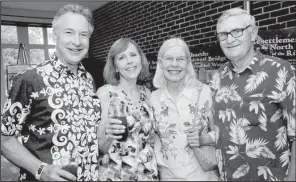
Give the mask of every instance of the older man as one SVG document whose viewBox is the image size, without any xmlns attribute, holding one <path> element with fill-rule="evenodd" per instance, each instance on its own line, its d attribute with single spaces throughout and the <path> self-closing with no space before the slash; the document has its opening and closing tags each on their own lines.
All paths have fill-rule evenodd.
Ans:
<svg viewBox="0 0 296 182">
<path fill-rule="evenodd" d="M 17 75 L 14 80 L 3 114 L 1 122 L 1 153 L 15 164 L 20 167 L 20 175 L 19 180 L 24 180 L 28 181 L 39 180 L 47 181 L 82 180 L 86 181 L 98 179 L 97 159 L 98 155 L 97 134 L 97 125 L 100 120 L 100 101 L 96 96 L 92 77 L 84 68 L 80 62 L 88 52 L 89 46 L 89 40 L 93 30 L 92 14 L 90 9 L 77 5 L 70 4 L 61 8 L 54 18 L 53 25 L 54 39 L 56 43 L 56 53 L 49 60 L 31 69 Z"/>
<path fill-rule="evenodd" d="M 257 35 L 258 29 L 255 25 L 255 19 L 246 11 L 239 8 L 235 8 L 223 12 L 217 23 L 217 36 L 222 49 L 229 61 L 220 67 L 218 71 L 213 77 L 210 84 L 214 92 L 215 120 L 216 124 L 219 128 L 217 144 L 217 154 L 219 165 L 218 165 L 222 180 L 264 181 L 265 180 L 291 180 L 295 181 L 295 94 L 295 69 L 287 62 L 278 58 L 261 54 L 254 51 L 254 42 Z"/>
</svg>

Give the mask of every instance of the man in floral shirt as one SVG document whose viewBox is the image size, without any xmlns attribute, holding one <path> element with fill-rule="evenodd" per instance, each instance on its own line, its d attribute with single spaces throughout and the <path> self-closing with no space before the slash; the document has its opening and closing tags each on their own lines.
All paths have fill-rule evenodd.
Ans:
<svg viewBox="0 0 296 182">
<path fill-rule="evenodd" d="M 257 35 L 258 29 L 255 25 L 255 19 L 246 11 L 239 8 L 236 8 L 225 11 L 218 20 L 217 27 L 217 36 L 223 51 L 229 61 L 220 67 L 217 73 L 213 75 L 210 85 L 214 93 L 213 99 L 215 110 L 215 122 L 219 129 L 217 139 L 217 150 L 218 166 L 222 180 L 262 181 L 273 180 L 290 180 L 295 181 L 295 108 L 296 104 L 295 77 L 295 69 L 287 62 L 278 58 L 261 54 L 254 51 L 254 41 Z"/>
<path fill-rule="evenodd" d="M 92 14 L 90 10 L 79 5 L 74 5 L 70 4 L 65 6 L 58 12 L 53 21 L 53 25 L 54 39 L 56 43 L 56 53 L 47 61 L 31 69 L 19 74 L 15 77 L 3 112 L 3 116 L 1 122 L 1 153 L 20 168 L 20 175 L 19 180 L 34 181 L 34 180 L 51 181 L 77 180 L 90 181 L 96 181 L 98 178 L 98 169 L 97 165 L 98 153 L 97 125 L 100 120 L 100 102 L 95 93 L 94 83 L 92 77 L 82 66 L 81 61 L 87 53 L 89 48 L 89 39 L 93 31 Z M 65 165 L 72 164 L 78 167 L 72 172 L 66 170 Z"/>
</svg>

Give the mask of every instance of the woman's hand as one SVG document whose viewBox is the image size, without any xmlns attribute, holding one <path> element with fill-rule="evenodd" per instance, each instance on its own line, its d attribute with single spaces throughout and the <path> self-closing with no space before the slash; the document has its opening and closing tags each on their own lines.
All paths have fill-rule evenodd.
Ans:
<svg viewBox="0 0 296 182">
<path fill-rule="evenodd" d="M 186 131 L 187 137 L 187 141 L 189 146 L 192 147 L 200 147 L 200 131 L 201 127 L 200 126 L 196 126 L 198 127 L 191 128 Z"/>
<path fill-rule="evenodd" d="M 105 134 L 107 139 L 121 139 L 122 137 L 122 136 L 118 134 L 121 134 L 125 132 L 125 126 L 121 124 L 122 122 L 122 121 L 117 119 L 109 118 L 107 123 L 105 127 Z"/>
<path fill-rule="evenodd" d="M 44 181 L 76 181 L 76 176 L 67 171 L 62 169 L 63 166 L 61 165 L 48 165 L 46 166 L 45 166 L 41 174 L 41 180 Z"/>
</svg>

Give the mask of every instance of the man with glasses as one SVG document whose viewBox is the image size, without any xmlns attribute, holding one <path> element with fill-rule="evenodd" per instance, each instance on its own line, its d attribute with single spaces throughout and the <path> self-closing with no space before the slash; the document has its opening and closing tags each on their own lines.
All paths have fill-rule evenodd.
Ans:
<svg viewBox="0 0 296 182">
<path fill-rule="evenodd" d="M 258 30 L 255 24 L 255 19 L 246 11 L 239 8 L 234 8 L 224 12 L 218 20 L 217 25 L 217 37 L 221 47 L 225 55 L 229 61 L 220 67 L 214 75 L 210 83 L 212 89 L 214 93 L 213 98 L 215 109 L 215 115 L 214 120 L 216 125 L 219 129 L 216 136 L 218 166 L 222 180 L 263 181 L 272 180 L 290 180 L 295 181 L 295 129 L 296 97 L 295 69 L 287 62 L 278 58 L 264 55 L 254 50 L 254 42 L 256 38 Z"/>
</svg>

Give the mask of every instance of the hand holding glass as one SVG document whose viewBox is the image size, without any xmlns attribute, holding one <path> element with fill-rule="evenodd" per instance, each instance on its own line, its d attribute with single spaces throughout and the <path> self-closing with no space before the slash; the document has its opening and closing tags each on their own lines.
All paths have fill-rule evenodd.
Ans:
<svg viewBox="0 0 296 182">
<path fill-rule="evenodd" d="M 111 107 L 113 115 L 110 119 L 109 122 L 109 130 L 112 130 L 112 134 L 115 136 L 121 136 L 121 138 L 114 138 L 121 142 L 126 141 L 128 134 L 128 130 L 126 114 L 126 109 L 127 109 L 125 104 L 123 103 L 119 103 L 115 105 L 111 105 Z M 118 125 L 120 125 L 124 126 L 124 131 L 122 132 L 118 132 L 123 130 L 123 127 L 118 127 Z M 115 120 L 120 120 L 121 122 L 120 124 Z"/>
<path fill-rule="evenodd" d="M 125 128 L 124 133 L 118 134 L 113 134 L 116 136 L 122 136 L 122 138 L 120 139 L 116 139 L 121 142 L 124 141 L 126 141 L 128 134 L 127 122 L 127 118 L 124 116 L 116 116 L 112 118 L 115 119 L 121 120 L 121 125 L 125 126 Z"/>
<path fill-rule="evenodd" d="M 77 179 L 78 164 L 77 162 L 78 158 L 79 157 L 72 157 L 69 159 L 69 163 L 61 168 L 66 171 L 67 171 L 76 176 Z"/>
</svg>

